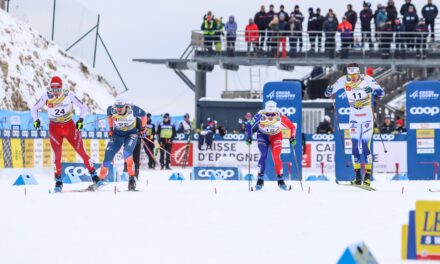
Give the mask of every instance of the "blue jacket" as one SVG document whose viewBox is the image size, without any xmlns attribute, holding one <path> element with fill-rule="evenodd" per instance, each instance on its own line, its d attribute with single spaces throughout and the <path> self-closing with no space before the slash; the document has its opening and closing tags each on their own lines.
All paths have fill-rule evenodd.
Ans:
<svg viewBox="0 0 440 264">
<path fill-rule="evenodd" d="M 237 26 L 237 22 L 236 24 L 234 16 L 231 16 L 225 26 L 226 35 L 229 36 L 234 37 L 236 36 Z M 231 21 L 232 18 L 232 23 Z"/>
<path fill-rule="evenodd" d="M 380 10 L 376 15 L 375 20 L 375 24 L 376 28 L 380 28 L 382 24 L 386 22 L 387 20 L 387 15 L 385 11 Z"/>
</svg>

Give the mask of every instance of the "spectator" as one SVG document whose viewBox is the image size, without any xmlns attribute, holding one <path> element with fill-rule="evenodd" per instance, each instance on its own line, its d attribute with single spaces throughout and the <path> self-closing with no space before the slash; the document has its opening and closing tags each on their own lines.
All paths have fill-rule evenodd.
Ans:
<svg viewBox="0 0 440 264">
<path fill-rule="evenodd" d="M 398 133 L 405 133 L 407 132 L 404 122 L 404 120 L 400 118 L 397 118 L 396 123 L 396 127 L 395 131 Z"/>
<path fill-rule="evenodd" d="M 419 59 L 426 59 L 426 54 L 425 49 L 426 51 L 426 46 L 427 38 L 429 34 L 429 31 L 424 19 L 421 19 L 415 29 L 416 33 L 415 37 L 416 37 L 415 45 L 416 47 L 416 58 Z"/>
<path fill-rule="evenodd" d="M 336 19 L 333 14 L 334 13 L 329 13 L 327 17 L 324 22 L 323 29 L 325 33 L 325 51 L 329 53 L 329 58 L 333 58 L 335 57 L 335 53 L 336 43 L 335 36 L 338 26 L 337 20 Z"/>
<path fill-rule="evenodd" d="M 235 18 L 234 16 L 230 16 L 228 21 L 225 26 L 226 35 L 227 45 L 227 52 L 228 56 L 233 56 L 235 51 L 236 34 L 237 30 L 237 23 L 235 22 Z"/>
<path fill-rule="evenodd" d="M 224 24 L 222 20 L 222 17 L 218 18 L 215 18 L 215 26 L 216 28 L 214 36 L 214 41 L 215 51 L 218 53 L 220 53 L 222 49 L 222 45 L 221 36 L 224 35 Z"/>
<path fill-rule="evenodd" d="M 170 161 L 171 159 L 170 154 L 171 152 L 173 139 L 175 138 L 176 132 L 175 126 L 171 123 L 170 117 L 168 113 L 166 113 L 163 117 L 163 121 L 159 124 L 157 129 L 157 133 L 159 137 L 159 143 L 161 148 L 160 151 L 160 160 L 161 170 L 165 169 L 170 170 Z"/>
<path fill-rule="evenodd" d="M 394 25 L 394 31 L 396 32 L 395 41 L 396 47 L 395 54 L 395 58 L 397 58 L 406 59 L 405 42 L 405 30 L 404 26 L 401 22 L 400 19 L 396 19 Z"/>
<path fill-rule="evenodd" d="M 400 14 L 403 16 L 405 16 L 409 11 L 410 7 L 412 7 L 414 9 L 414 13 L 416 13 L 416 9 L 414 5 L 414 4 L 411 3 L 411 0 L 405 0 L 405 4 L 402 5 L 400 10 Z"/>
<path fill-rule="evenodd" d="M 352 5 L 350 4 L 347 5 L 347 10 L 345 14 L 346 18 L 347 16 L 347 20 L 352 26 L 352 30 L 354 33 L 356 25 L 358 17 L 357 18 L 357 13 L 352 9 Z"/>
<path fill-rule="evenodd" d="M 364 2 L 363 9 L 359 14 L 361 23 L 362 38 L 361 43 L 362 41 L 362 47 L 367 46 L 367 42 L 370 49 L 372 48 L 371 29 L 371 21 L 373 18 L 373 13 L 368 3 Z"/>
<path fill-rule="evenodd" d="M 354 47 L 354 33 L 357 21 L 357 13 L 352 9 L 352 5 L 350 4 L 347 5 L 347 10 L 345 14 L 346 17 L 348 22 L 352 25 L 352 30 L 351 35 L 350 46 L 353 47 Z"/>
<path fill-rule="evenodd" d="M 199 150 L 202 150 L 201 146 L 202 147 L 205 142 L 207 146 L 206 150 L 211 149 L 212 151 L 213 138 L 216 130 L 214 121 L 209 117 L 207 119 L 207 123 L 205 124 L 202 123 L 202 129 L 200 132 L 198 140 L 198 146 Z"/>
<path fill-rule="evenodd" d="M 201 27 L 202 32 L 203 30 L 204 40 L 204 45 L 207 50 L 211 53 L 212 51 L 212 45 L 214 38 L 216 27 L 214 20 L 213 20 L 211 15 L 206 15 L 203 23 Z M 209 11 L 208 14 L 210 13 Z"/>
<path fill-rule="evenodd" d="M 414 33 L 416 29 L 416 27 L 419 21 L 418 15 L 415 13 L 415 9 L 411 6 L 410 6 L 408 11 L 404 17 L 403 18 L 403 23 L 405 28 L 406 34 L 405 41 L 406 39 L 407 49 L 414 48 L 415 39 L 415 35 Z"/>
<path fill-rule="evenodd" d="M 325 18 L 329 18 L 327 17 L 332 16 L 337 23 L 338 25 L 339 23 L 339 22 L 336 15 L 333 11 L 333 9 L 329 9 L 327 14 Z"/>
<path fill-rule="evenodd" d="M 311 51 L 315 51 L 316 47 L 317 25 L 317 15 L 314 13 L 313 8 L 310 7 L 308 10 L 309 11 L 309 15 L 307 27 L 308 35 L 309 35 L 310 47 Z"/>
<path fill-rule="evenodd" d="M 280 10 L 277 14 L 279 19 L 281 18 L 281 15 L 284 15 L 285 21 L 288 21 L 289 19 L 289 15 L 288 13 L 284 11 L 284 5 L 280 5 Z"/>
<path fill-rule="evenodd" d="M 341 49 L 342 47 L 341 54 L 341 58 L 348 58 L 348 47 L 350 46 L 352 39 L 352 33 L 353 31 L 351 23 L 347 21 L 347 17 L 345 16 L 344 16 L 342 21 L 338 26 L 337 30 L 341 33 Z"/>
<path fill-rule="evenodd" d="M 249 55 L 251 49 L 251 45 L 255 53 L 256 51 L 259 35 L 259 30 L 257 25 L 255 24 L 253 19 L 251 17 L 249 20 L 249 24 L 246 26 L 245 31 L 245 42 L 247 42 L 247 51 Z"/>
<path fill-rule="evenodd" d="M 384 5 L 383 7 L 381 4 L 375 16 L 375 22 L 376 32 L 378 32 L 382 29 L 381 28 L 386 21 L 388 20 Z"/>
<path fill-rule="evenodd" d="M 435 32 L 434 28 L 435 24 L 435 20 L 438 14 L 438 11 L 437 6 L 432 4 L 432 0 L 428 0 L 428 3 L 422 9 L 422 14 L 425 20 L 427 27 L 430 27 L 431 37 L 431 41 L 434 41 L 435 39 Z"/>
<path fill-rule="evenodd" d="M 381 55 L 383 59 L 388 59 L 390 55 L 391 41 L 392 43 L 393 33 L 393 28 L 392 23 L 391 21 L 387 21 L 382 25 L 380 35 L 380 43 L 379 48 L 381 52 Z"/>
<path fill-rule="evenodd" d="M 274 10 L 274 6 L 272 3 L 269 7 L 269 11 L 266 14 L 266 27 L 268 30 L 270 22 L 272 22 L 275 16 L 277 16 L 276 12 Z M 266 44 L 267 46 L 267 43 Z"/>
<path fill-rule="evenodd" d="M 179 123 L 177 132 L 180 133 L 189 134 L 192 130 L 192 126 L 189 114 L 187 112 L 184 116 L 184 120 L 183 120 Z"/>
<path fill-rule="evenodd" d="M 257 46 L 259 50 L 263 50 L 264 48 L 265 37 L 266 35 L 266 30 L 268 25 L 267 20 L 267 14 L 265 10 L 265 6 L 263 5 L 261 5 L 260 10 L 259 12 L 255 14 L 254 19 L 255 24 L 258 26 L 259 32 L 259 41 L 257 45 Z"/>
<path fill-rule="evenodd" d="M 252 114 L 249 112 L 245 114 L 244 119 L 245 120 L 239 119 L 239 123 L 241 124 L 241 131 L 242 133 L 246 133 L 246 127 L 248 124 L 252 124 Z"/>
<path fill-rule="evenodd" d="M 272 57 L 276 56 L 277 52 L 278 43 L 279 25 L 279 20 L 277 16 L 275 15 L 273 19 L 269 24 L 269 36 L 268 41 L 269 51 L 269 55 Z"/>
<path fill-rule="evenodd" d="M 318 51 L 320 51 L 323 47 L 323 33 L 322 35 L 324 20 L 325 22 L 325 17 L 321 15 L 321 9 L 319 8 L 316 9 L 317 25 L 317 31 L 319 31 L 317 34 L 317 41 Z"/>
<path fill-rule="evenodd" d="M 294 39 L 294 43 L 290 42 L 290 47 L 292 51 L 293 48 L 296 52 L 297 47 L 297 43 L 299 47 L 299 52 L 301 52 L 303 45 L 303 41 L 302 36 L 303 26 L 302 26 L 304 19 L 304 17 L 300 10 L 299 5 L 295 5 L 294 10 L 291 14 L 290 16 L 295 18 L 294 23 L 294 32 L 295 30 L 293 41 Z"/>
<path fill-rule="evenodd" d="M 283 13 L 280 13 L 279 18 L 279 32 L 280 30 L 279 39 L 279 44 L 281 47 L 282 54 L 281 57 L 285 58 L 286 56 L 286 36 L 288 35 L 289 27 L 289 23 L 287 19 L 286 21 L 286 18 Z"/>
<path fill-rule="evenodd" d="M 398 13 L 393 0 L 389 0 L 387 4 L 386 11 L 387 17 L 387 21 L 391 21 L 393 24 L 394 25 L 396 18 L 397 20 L 398 14 Z"/>
<path fill-rule="evenodd" d="M 374 77 L 374 69 L 370 67 L 367 67 L 365 75 L 367 76 Z"/>
<path fill-rule="evenodd" d="M 330 134 L 334 133 L 333 129 L 331 125 L 331 120 L 330 116 L 326 115 L 325 117 L 324 115 L 324 121 L 319 123 L 319 124 L 316 131 L 317 134 Z"/>
<path fill-rule="evenodd" d="M 385 115 L 385 118 L 384 123 L 381 127 L 380 132 L 384 134 L 389 134 L 393 133 L 395 129 L 391 121 L 391 119 L 390 115 Z"/>
<path fill-rule="evenodd" d="M 206 20 L 208 16 L 212 18 L 210 19 L 214 19 L 215 18 L 212 12 L 213 11 L 208 11 L 207 14 L 206 13 L 203 17 L 203 20 Z"/>
</svg>

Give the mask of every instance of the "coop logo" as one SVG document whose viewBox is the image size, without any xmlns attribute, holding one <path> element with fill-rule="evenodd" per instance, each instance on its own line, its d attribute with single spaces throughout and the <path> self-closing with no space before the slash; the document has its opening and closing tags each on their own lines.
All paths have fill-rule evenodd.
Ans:
<svg viewBox="0 0 440 264">
<path fill-rule="evenodd" d="M 182 133 L 178 133 L 180 134 L 177 134 L 175 138 L 178 140 L 183 140 L 185 137 L 186 136 Z"/>
<path fill-rule="evenodd" d="M 339 108 L 338 113 L 341 115 L 349 115 L 350 113 L 350 108 L 346 108 L 342 107 L 343 108 Z"/>
<path fill-rule="evenodd" d="M 373 135 L 373 140 L 377 140 L 392 141 L 396 138 L 395 137 L 393 134 L 384 134 L 380 135 Z"/>
<path fill-rule="evenodd" d="M 64 171 L 65 175 L 70 175 L 78 177 L 83 176 L 88 176 L 88 172 L 86 168 L 83 167 L 67 166 Z"/>
<path fill-rule="evenodd" d="M 411 108 L 410 109 L 410 113 L 414 115 L 429 115 L 433 116 L 438 114 L 439 112 L 440 114 L 440 108 L 438 107 L 413 107 Z"/>
<path fill-rule="evenodd" d="M 328 134 L 314 134 L 312 137 L 313 140 L 330 141 L 334 139 L 334 135 L 330 134 L 326 135 Z"/>
<path fill-rule="evenodd" d="M 197 174 L 199 177 L 203 178 L 207 178 L 214 177 L 217 179 L 226 179 L 234 177 L 236 174 L 234 170 L 230 169 L 222 170 L 224 169 L 200 169 Z"/>
<path fill-rule="evenodd" d="M 228 140 L 244 140 L 245 136 L 244 134 L 226 134 L 223 138 L 223 139 Z"/>
<path fill-rule="evenodd" d="M 285 115 L 287 116 L 291 116 L 295 114 L 296 113 L 296 109 L 293 107 L 283 107 L 279 108 L 280 112 Z"/>
</svg>

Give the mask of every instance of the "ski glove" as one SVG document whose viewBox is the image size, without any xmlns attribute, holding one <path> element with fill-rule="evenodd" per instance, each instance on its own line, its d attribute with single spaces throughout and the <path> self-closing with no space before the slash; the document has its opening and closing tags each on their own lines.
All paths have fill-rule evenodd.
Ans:
<svg viewBox="0 0 440 264">
<path fill-rule="evenodd" d="M 76 123 L 76 127 L 79 131 L 80 130 L 83 128 L 83 118 L 79 118 L 77 122 Z"/>
<path fill-rule="evenodd" d="M 291 145 L 294 147 L 296 144 L 296 138 L 295 137 L 291 137 L 289 140 Z"/>
<path fill-rule="evenodd" d="M 33 124 L 33 125 L 35 129 L 39 129 L 40 127 L 40 120 L 38 119 L 34 121 Z"/>
<path fill-rule="evenodd" d="M 108 138 L 112 138 L 113 132 L 113 131 L 111 128 L 108 132 Z"/>
<path fill-rule="evenodd" d="M 327 97 L 331 97 L 331 96 L 333 92 L 333 87 L 331 86 L 327 86 L 326 90 L 325 91 L 325 96 Z"/>
<path fill-rule="evenodd" d="M 373 92 L 373 89 L 372 88 L 368 86 L 369 87 L 366 87 L 364 91 L 368 94 Z"/>
<path fill-rule="evenodd" d="M 246 145 L 250 146 L 252 143 L 252 137 L 248 137 L 246 140 Z"/>
</svg>

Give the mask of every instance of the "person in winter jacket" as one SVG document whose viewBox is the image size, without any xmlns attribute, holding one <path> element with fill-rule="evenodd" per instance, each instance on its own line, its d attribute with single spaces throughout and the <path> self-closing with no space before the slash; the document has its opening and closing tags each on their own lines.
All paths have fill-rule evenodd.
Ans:
<svg viewBox="0 0 440 264">
<path fill-rule="evenodd" d="M 347 5 L 347 10 L 344 15 L 347 17 L 347 21 L 352 25 L 352 29 L 354 33 L 358 17 L 356 12 L 352 9 L 352 5 L 350 4 Z"/>
<path fill-rule="evenodd" d="M 269 7 L 269 11 L 266 14 L 266 29 L 269 29 L 269 25 L 277 14 L 274 10 L 274 6 L 272 3 Z M 267 43 L 266 44 L 267 46 Z"/>
<path fill-rule="evenodd" d="M 370 7 L 367 3 L 364 2 L 363 9 L 359 14 L 361 23 L 362 41 L 362 46 L 364 46 L 369 45 L 370 49 L 372 48 L 371 29 L 371 21 L 373 18 L 373 13 Z"/>
<path fill-rule="evenodd" d="M 438 10 L 436 5 L 432 4 L 432 0 L 428 0 L 428 2 L 422 9 L 422 14 L 424 19 L 427 26 L 428 27 L 430 27 L 431 35 L 431 41 L 434 41 L 435 37 L 435 29 L 434 31 L 435 24 L 435 20 L 438 15 Z"/>
<path fill-rule="evenodd" d="M 235 22 L 235 18 L 234 16 L 230 16 L 228 21 L 225 26 L 226 35 L 227 45 L 227 52 L 230 56 L 234 54 L 235 48 L 236 37 L 237 27 L 237 23 Z"/>
<path fill-rule="evenodd" d="M 388 19 L 384 6 L 380 5 L 375 15 L 375 23 L 376 31 L 378 32 L 382 26 Z"/>
<path fill-rule="evenodd" d="M 299 47 L 299 51 L 300 53 L 303 45 L 303 43 L 302 34 L 304 17 L 300 9 L 299 5 L 295 5 L 294 10 L 290 15 L 291 18 L 294 17 L 294 20 L 292 20 L 294 23 L 294 32 L 295 30 L 294 37 L 293 35 L 295 42 L 294 46 L 291 40 L 291 50 L 293 47 L 296 51 L 297 43 Z"/>
<path fill-rule="evenodd" d="M 429 31 L 424 19 L 421 19 L 415 29 L 416 35 L 415 34 L 416 40 L 415 38 L 416 48 L 416 58 L 421 59 L 426 59 L 426 46 L 427 38 L 429 34 Z"/>
<path fill-rule="evenodd" d="M 264 49 L 264 45 L 266 34 L 266 30 L 268 25 L 267 20 L 267 14 L 265 10 L 265 6 L 261 4 L 260 11 L 255 14 L 254 19 L 255 24 L 258 26 L 259 32 L 259 39 L 258 46 L 259 50 L 260 50 Z"/>
<path fill-rule="evenodd" d="M 391 134 L 393 133 L 395 129 L 391 121 L 391 119 L 390 115 L 385 115 L 385 118 L 384 123 L 381 127 L 380 131 L 384 134 Z"/>
<path fill-rule="evenodd" d="M 411 0 L 405 0 L 405 4 L 402 5 L 400 10 L 400 14 L 403 16 L 405 16 L 409 11 L 409 10 L 411 6 L 414 10 L 414 13 L 418 12 L 416 10 L 416 9 L 415 5 L 411 3 Z"/>
<path fill-rule="evenodd" d="M 269 23 L 269 31 L 268 40 L 267 44 L 269 48 L 269 55 L 272 57 L 276 56 L 277 52 L 279 35 L 279 21 L 278 16 L 274 16 L 273 20 Z"/>
<path fill-rule="evenodd" d="M 380 33 L 380 41 L 379 48 L 381 52 L 381 55 L 383 59 L 388 59 L 390 55 L 390 49 L 393 36 L 393 28 L 392 23 L 391 21 L 387 21 L 382 25 Z"/>
<path fill-rule="evenodd" d="M 414 46 L 416 36 L 414 33 L 417 25 L 419 21 L 418 15 L 415 13 L 415 9 L 414 8 L 410 6 L 408 12 L 404 15 L 402 24 L 403 23 L 404 24 L 406 32 L 407 32 L 406 37 L 406 41 L 408 49 L 409 48 L 413 48 Z"/>
<path fill-rule="evenodd" d="M 394 0 L 389 0 L 387 4 L 386 11 L 387 17 L 387 21 L 391 21 L 393 24 L 394 26 L 394 23 L 398 16 L 398 13 L 394 3 Z"/>
<path fill-rule="evenodd" d="M 220 53 L 222 48 L 222 45 L 221 36 L 225 34 L 224 33 L 223 31 L 225 26 L 222 20 L 222 17 L 218 18 L 215 18 L 216 31 L 215 32 L 214 37 L 214 41 L 215 51 L 218 53 Z"/>
<path fill-rule="evenodd" d="M 325 18 L 329 18 L 327 17 L 332 16 L 339 26 L 339 22 L 336 15 L 333 11 L 333 9 L 329 9 L 327 14 L 326 14 Z"/>
<path fill-rule="evenodd" d="M 245 42 L 247 42 L 247 48 L 248 54 L 250 51 L 252 46 L 254 52 L 256 52 L 257 45 L 259 38 L 259 30 L 257 25 L 255 24 L 253 19 L 251 17 L 249 20 L 249 24 L 246 26 L 245 31 Z"/>
<path fill-rule="evenodd" d="M 324 20 L 325 22 L 325 17 L 321 15 L 321 9 L 319 8 L 316 9 L 317 25 L 316 25 L 318 33 L 317 34 L 317 42 L 318 50 L 320 50 L 323 46 L 323 33 L 322 35 Z"/>
<path fill-rule="evenodd" d="M 309 35 L 310 47 L 312 51 L 315 51 L 316 47 L 317 27 L 317 16 L 314 12 L 313 8 L 310 7 L 308 11 L 309 11 L 309 15 L 307 27 L 308 35 Z"/>
<path fill-rule="evenodd" d="M 163 116 L 163 121 L 158 125 L 157 130 L 157 134 L 159 138 L 158 141 L 161 148 L 160 151 L 160 160 L 161 170 L 165 169 L 170 170 L 171 153 L 173 140 L 176 135 L 176 130 L 175 126 L 171 122 L 170 116 L 167 112 Z"/>
<path fill-rule="evenodd" d="M 289 19 L 289 15 L 284 9 L 284 5 L 280 5 L 280 10 L 277 14 L 277 15 L 279 19 L 281 15 L 284 15 L 285 21 L 288 21 Z"/>
<path fill-rule="evenodd" d="M 346 16 L 344 16 L 342 22 L 339 24 L 337 29 L 340 33 L 342 45 L 341 56 L 341 58 L 348 58 L 348 48 L 351 44 L 353 35 L 352 36 L 353 30 L 351 23 L 349 22 L 348 21 Z"/>
<path fill-rule="evenodd" d="M 325 33 L 325 51 L 329 53 L 329 58 L 334 58 L 335 54 L 336 43 L 335 36 L 338 26 L 337 20 L 335 18 L 333 14 L 328 14 L 328 16 L 325 20 L 323 26 L 323 30 Z"/>
<path fill-rule="evenodd" d="M 405 41 L 405 30 L 404 26 L 401 22 L 400 19 L 396 19 L 394 23 L 394 27 L 393 31 L 396 32 L 395 41 L 396 46 L 395 55 L 394 57 L 397 58 L 405 59 L 406 58 Z"/>
<path fill-rule="evenodd" d="M 287 19 L 286 21 L 286 18 L 283 13 L 280 13 L 279 18 L 279 32 L 280 30 L 279 39 L 279 46 L 281 46 L 282 56 L 283 58 L 286 57 L 286 37 L 288 36 L 289 28 L 289 23 Z"/>
<path fill-rule="evenodd" d="M 204 45 L 206 49 L 210 52 L 212 52 L 212 44 L 215 38 L 216 23 L 215 22 L 212 16 L 208 15 L 206 15 L 201 27 L 202 32 L 203 30 L 204 40 Z"/>
</svg>

